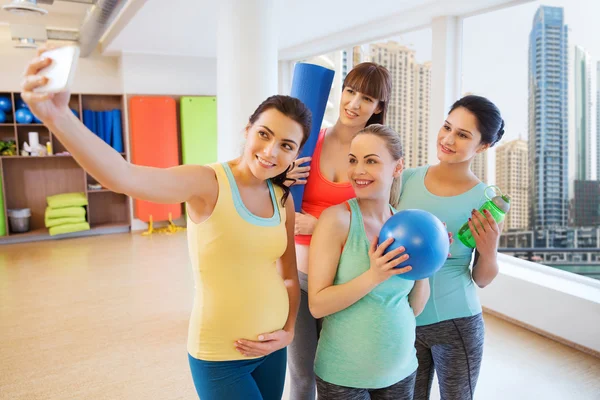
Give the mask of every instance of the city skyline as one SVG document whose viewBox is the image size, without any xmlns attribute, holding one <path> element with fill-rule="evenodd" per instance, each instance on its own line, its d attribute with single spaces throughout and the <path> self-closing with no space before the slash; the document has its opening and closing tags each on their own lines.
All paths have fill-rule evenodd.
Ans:
<svg viewBox="0 0 600 400">
<path fill-rule="evenodd" d="M 506 122 L 506 132 L 500 144 L 519 138 L 528 140 L 528 86 L 527 82 L 528 50 L 528 38 L 534 13 L 542 5 L 563 7 L 565 20 L 569 28 L 569 79 L 573 81 L 574 46 L 579 45 L 588 51 L 594 64 L 600 60 L 600 26 L 595 22 L 595 17 L 600 14 L 600 2 L 552 0 L 550 1 L 537 1 L 466 18 L 463 23 L 462 93 L 471 92 L 488 97 L 498 105 Z M 431 60 L 431 52 L 432 42 L 431 29 L 427 28 L 391 38 L 416 50 L 415 58 L 420 62 Z M 575 153 L 574 110 L 570 110 L 569 133 L 569 181 L 571 185 L 575 178 Z M 592 178 L 600 179 L 600 143 L 598 143 L 598 131 L 592 129 L 592 160 L 591 164 Z M 591 125 L 600 128 L 599 118 L 600 112 L 600 95 L 592 96 L 592 108 Z M 495 183 L 495 148 L 489 151 L 488 163 L 490 183 Z M 592 91 L 597 93 L 600 72 L 592 75 Z M 574 103 L 574 95 L 572 83 L 568 100 Z M 502 20 L 502 29 L 489 29 L 497 24 Z M 491 75 L 497 79 L 490 79 Z"/>
<path fill-rule="evenodd" d="M 388 41 L 384 43 L 375 43 L 368 46 L 356 46 L 353 51 L 355 61 L 360 54 L 360 61 L 372 61 L 384 66 L 389 70 L 392 78 L 392 91 L 388 106 L 386 121 L 388 125 L 398 132 L 402 140 L 404 151 L 405 167 L 412 168 L 423 165 L 427 162 L 430 103 L 431 81 L 431 62 L 417 63 L 414 56 L 415 51 L 393 41 Z"/>
</svg>

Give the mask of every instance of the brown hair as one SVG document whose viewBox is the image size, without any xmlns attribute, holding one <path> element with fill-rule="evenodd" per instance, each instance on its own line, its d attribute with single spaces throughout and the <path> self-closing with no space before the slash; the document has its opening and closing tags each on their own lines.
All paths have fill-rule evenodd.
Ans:
<svg viewBox="0 0 600 400">
<path fill-rule="evenodd" d="M 259 105 L 249 119 L 249 124 L 254 124 L 259 118 L 261 114 L 270 109 L 275 109 L 296 122 L 301 125 L 303 131 L 303 135 L 298 152 L 299 152 L 307 140 L 310 134 L 312 122 L 312 116 L 311 112 L 302 101 L 294 97 L 282 95 L 275 95 L 269 97 Z M 292 169 L 294 164 L 292 164 L 281 174 L 270 179 L 271 181 L 282 188 L 284 193 L 281 200 L 282 207 L 284 206 L 290 192 L 289 187 L 283 183 L 293 179 L 287 178 L 287 173 Z"/>
<path fill-rule="evenodd" d="M 370 62 L 363 62 L 355 66 L 345 77 L 342 90 L 348 87 L 379 100 L 379 106 L 382 111 L 377 114 L 373 114 L 367 122 L 366 126 L 373 124 L 385 124 L 388 104 L 391 95 L 392 87 L 391 76 L 388 70 L 384 67 L 378 64 Z"/>
<path fill-rule="evenodd" d="M 403 155 L 403 148 L 399 134 L 390 127 L 379 124 L 373 124 L 366 127 L 357 134 L 357 136 L 361 134 L 372 134 L 384 140 L 387 146 L 389 152 L 395 161 L 402 159 Z M 398 207 L 401 185 L 401 176 L 394 178 L 391 189 L 389 202 L 394 208 Z"/>
</svg>

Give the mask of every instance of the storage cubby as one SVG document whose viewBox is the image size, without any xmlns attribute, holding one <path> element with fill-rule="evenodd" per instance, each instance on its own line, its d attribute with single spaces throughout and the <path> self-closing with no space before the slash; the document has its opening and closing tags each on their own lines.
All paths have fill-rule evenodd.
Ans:
<svg viewBox="0 0 600 400">
<path fill-rule="evenodd" d="M 128 196 L 112 192 L 106 189 L 88 192 L 89 208 L 89 221 L 92 227 L 107 225 L 118 225 L 129 224 L 129 219 Z"/>
<path fill-rule="evenodd" d="M 44 219 L 48 196 L 62 193 L 77 192 L 84 192 L 88 199 L 86 218 L 92 230 L 69 234 L 69 237 L 121 232 L 129 231 L 131 225 L 129 210 L 130 198 L 126 195 L 114 193 L 106 189 L 96 191 L 88 190 L 87 184 L 95 182 L 70 155 L 56 155 L 66 150 L 58 138 L 44 124 L 17 124 L 13 116 L 21 96 L 17 93 L 0 93 L 0 97 L 11 99 L 11 121 L 0 124 L 0 141 L 15 140 L 17 145 L 17 154 L 12 156 L 0 155 L 0 172 L 4 202 L 4 213 L 8 229 L 7 209 L 29 208 L 31 212 L 30 229 L 27 233 L 14 233 L 7 229 L 7 235 L 0 237 L 0 244 L 51 239 L 46 228 Z M 83 122 L 83 110 L 102 111 L 121 110 L 120 119 L 123 135 L 125 131 L 125 124 L 123 118 L 123 96 L 117 95 L 73 94 L 69 101 L 69 107 Z M 53 155 L 36 157 L 20 155 L 24 142 L 29 142 L 29 132 L 37 132 L 40 144 L 44 147 L 49 140 L 52 144 Z M 123 146 L 122 156 L 127 157 L 127 149 Z"/>
<path fill-rule="evenodd" d="M 26 235 L 46 232 L 44 221 L 44 216 L 47 205 L 46 198 L 52 195 L 70 192 L 85 192 L 84 170 L 70 157 L 8 157 L 3 160 L 3 178 L 6 209 L 12 209 L 27 208 L 31 209 L 30 232 L 22 234 L 16 233 L 10 233 L 10 235 Z"/>
<path fill-rule="evenodd" d="M 18 139 L 17 144 L 19 155 L 21 155 L 21 152 L 24 148 L 24 143 L 26 142 L 31 146 L 29 134 L 31 132 L 36 132 L 38 135 L 39 144 L 45 148 L 47 142 L 51 141 L 51 137 L 50 132 L 44 125 L 21 125 L 17 124 L 17 137 Z"/>
</svg>

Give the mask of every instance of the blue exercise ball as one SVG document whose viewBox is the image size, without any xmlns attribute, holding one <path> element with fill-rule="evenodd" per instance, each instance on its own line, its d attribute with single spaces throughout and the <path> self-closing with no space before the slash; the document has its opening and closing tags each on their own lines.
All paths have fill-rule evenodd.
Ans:
<svg viewBox="0 0 600 400">
<path fill-rule="evenodd" d="M 32 123 L 33 119 L 33 115 L 30 111 L 29 109 L 21 108 L 16 111 L 15 116 L 17 122 L 21 124 L 28 124 Z"/>
<path fill-rule="evenodd" d="M 5 123 L 7 119 L 6 115 L 4 111 L 0 110 L 0 124 L 3 123 Z"/>
<path fill-rule="evenodd" d="M 4 96 L 0 96 L 0 111 L 7 112 L 11 111 L 12 110 L 11 99 L 8 97 Z"/>
<path fill-rule="evenodd" d="M 407 209 L 397 213 L 385 222 L 379 234 L 379 245 L 389 238 L 393 238 L 394 242 L 386 249 L 385 253 L 402 246 L 406 249 L 405 253 L 409 255 L 409 259 L 396 268 L 412 265 L 412 270 L 397 276 L 409 280 L 417 280 L 430 277 L 442 267 L 447 258 L 450 244 L 447 229 L 437 217 L 427 211 L 412 209 Z"/>
</svg>

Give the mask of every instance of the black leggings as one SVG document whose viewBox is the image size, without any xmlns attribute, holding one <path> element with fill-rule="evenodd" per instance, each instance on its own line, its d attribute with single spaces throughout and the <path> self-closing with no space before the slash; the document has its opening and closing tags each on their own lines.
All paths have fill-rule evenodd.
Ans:
<svg viewBox="0 0 600 400">
<path fill-rule="evenodd" d="M 414 400 L 424 400 L 429 399 L 435 371 L 437 373 L 440 389 L 441 400 L 472 400 L 480 370 L 483 352 L 484 334 L 484 323 L 481 313 L 474 316 L 444 321 L 435 324 L 417 327 L 415 344 L 419 366 L 418 365 L 414 396 Z"/>
<path fill-rule="evenodd" d="M 318 396 L 318 400 L 412 400 L 416 373 L 416 371 L 404 379 L 388 387 L 377 389 L 365 389 L 346 387 L 333 384 L 324 381 L 316 377 Z"/>
</svg>

